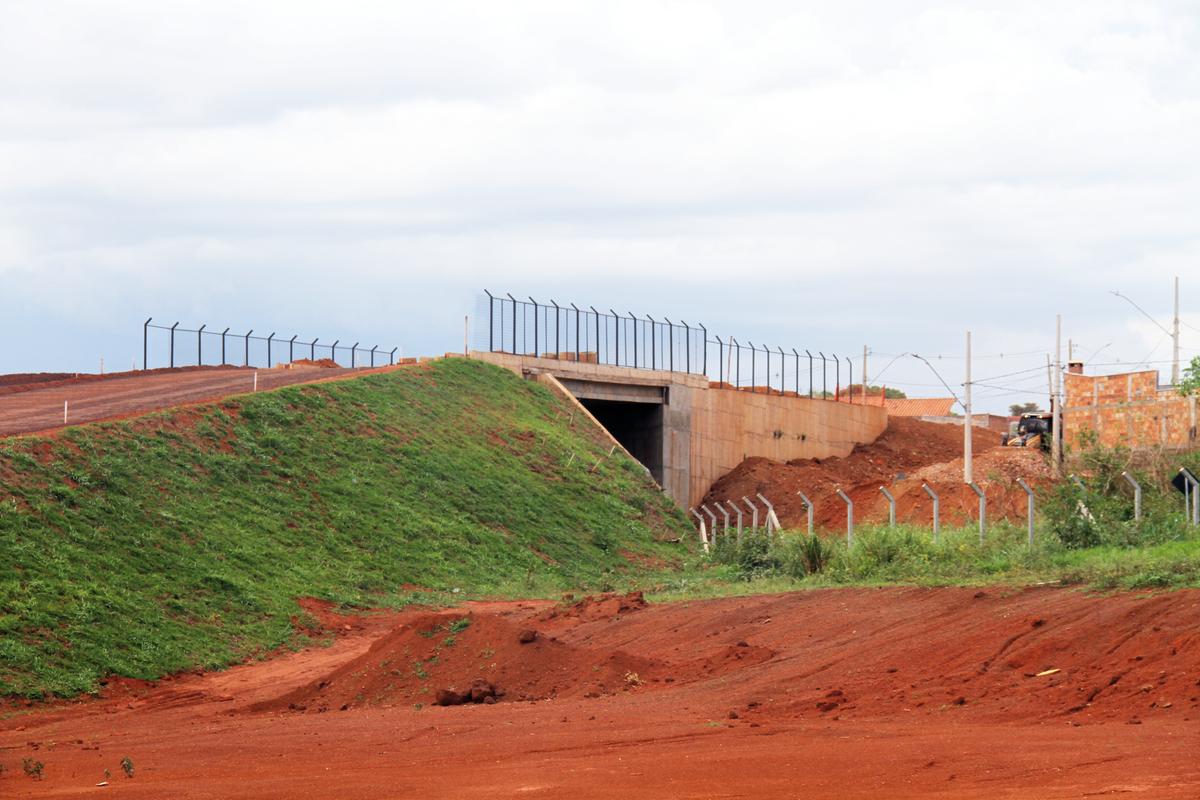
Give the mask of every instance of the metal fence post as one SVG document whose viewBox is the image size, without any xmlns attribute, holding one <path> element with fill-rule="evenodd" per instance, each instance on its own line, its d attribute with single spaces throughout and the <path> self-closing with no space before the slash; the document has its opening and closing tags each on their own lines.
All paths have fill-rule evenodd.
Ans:
<svg viewBox="0 0 1200 800">
<path fill-rule="evenodd" d="M 289 363 L 294 362 L 294 344 L 299 335 L 294 335 L 289 341 Z"/>
<path fill-rule="evenodd" d="M 722 341 L 720 335 L 714 337 L 718 345 L 718 384 L 723 386 L 725 382 L 724 369 L 724 344 Z"/>
<path fill-rule="evenodd" d="M 932 519 L 933 539 L 935 543 L 938 541 L 940 526 L 940 515 L 939 511 L 940 499 L 937 493 L 927 484 L 923 484 L 922 488 L 932 500 Z"/>
<path fill-rule="evenodd" d="M 600 332 L 601 316 L 599 311 L 593 306 L 589 306 L 595 319 L 595 329 L 596 333 L 595 337 L 596 357 L 596 363 L 602 363 L 601 339 Z"/>
<path fill-rule="evenodd" d="M 822 386 L 823 388 L 822 399 L 827 399 L 827 360 L 822 351 L 817 354 L 821 357 L 823 365 L 823 382 Z"/>
<path fill-rule="evenodd" d="M 813 358 L 811 352 L 807 350 L 805 350 L 808 359 L 809 371 L 809 398 L 812 399 L 814 395 L 813 388 Z"/>
<path fill-rule="evenodd" d="M 758 508 L 747 498 L 743 495 L 742 500 L 752 512 L 752 529 L 751 531 L 752 535 L 756 535 L 758 530 Z"/>
<path fill-rule="evenodd" d="M 533 306 L 533 315 L 534 327 L 533 331 L 534 335 L 534 348 L 533 355 L 535 358 L 540 357 L 539 330 L 538 315 L 538 304 L 530 295 L 528 299 L 529 299 Z"/>
<path fill-rule="evenodd" d="M 581 310 L 573 303 L 570 304 L 575 311 L 575 347 L 576 363 L 580 362 L 580 326 Z"/>
<path fill-rule="evenodd" d="M 685 320 L 680 320 L 685 330 L 685 371 L 690 374 L 690 351 L 691 331 Z"/>
<path fill-rule="evenodd" d="M 370 353 L 370 362 L 371 368 L 375 368 L 375 355 L 379 345 L 376 345 L 371 348 Z"/>
<path fill-rule="evenodd" d="M 757 351 L 752 341 L 748 340 L 748 344 L 752 352 L 751 363 L 751 391 L 753 392 L 756 387 L 756 355 Z"/>
<path fill-rule="evenodd" d="M 651 369 L 656 371 L 657 367 L 656 336 L 656 321 L 648 313 L 646 316 L 650 323 L 650 342 L 651 364 Z"/>
<path fill-rule="evenodd" d="M 221 361 L 223 367 L 227 362 L 226 353 L 226 337 L 230 329 L 228 326 L 221 334 Z"/>
<path fill-rule="evenodd" d="M 314 361 L 316 360 L 315 353 L 315 348 L 320 338 L 316 336 L 310 345 L 310 360 Z"/>
<path fill-rule="evenodd" d="M 356 367 L 356 353 L 359 346 L 360 342 L 355 342 L 351 349 L 351 367 L 352 369 Z"/>
<path fill-rule="evenodd" d="M 1035 530 L 1035 499 L 1034 492 L 1022 478 L 1017 478 L 1017 483 L 1025 492 L 1027 496 L 1027 517 L 1028 539 L 1028 544 L 1031 548 L 1034 544 Z"/>
<path fill-rule="evenodd" d="M 981 546 L 984 542 L 986 526 L 986 496 L 983 490 L 974 482 L 966 483 L 977 495 L 979 499 L 979 539 Z"/>
<path fill-rule="evenodd" d="M 741 384 L 740 379 L 741 345 L 733 336 L 730 337 L 731 347 L 736 348 L 735 374 L 733 382 L 735 389 L 740 389 Z"/>
<path fill-rule="evenodd" d="M 331 359 L 336 365 L 336 349 L 339 343 L 340 343 L 340 339 L 338 339 L 331 345 Z"/>
<path fill-rule="evenodd" d="M 844 492 L 840 486 L 835 487 L 836 494 L 843 500 L 847 507 L 847 545 L 851 546 L 853 542 L 854 519 L 853 512 L 854 505 L 852 499 Z"/>
<path fill-rule="evenodd" d="M 150 317 L 144 322 L 143 329 L 143 371 L 148 370 L 148 328 L 154 317 Z"/>
<path fill-rule="evenodd" d="M 701 333 L 702 361 L 702 367 L 701 374 L 708 376 L 707 375 L 707 329 L 702 323 L 698 323 Z"/>
<path fill-rule="evenodd" d="M 197 365 L 201 367 L 203 362 L 202 355 L 202 336 L 207 324 L 202 324 L 198 330 L 197 333 L 198 360 Z"/>
<path fill-rule="evenodd" d="M 635 369 L 639 366 L 638 361 L 639 354 L 638 341 L 638 320 L 632 312 L 629 312 L 629 317 L 631 321 L 632 333 L 633 357 L 633 365 Z"/>
<path fill-rule="evenodd" d="M 794 374 L 795 378 L 795 392 L 798 398 L 800 396 L 799 387 L 799 378 L 800 370 L 799 353 L 792 347 L 792 352 L 795 358 Z"/>
<path fill-rule="evenodd" d="M 396 353 L 399 348 L 397 347 L 392 349 L 389 354 L 389 366 L 394 366 L 395 363 L 394 358 Z"/>
<path fill-rule="evenodd" d="M 840 357 L 836 356 L 836 354 L 831 354 L 831 358 L 835 361 L 835 399 L 840 399 Z"/>
<path fill-rule="evenodd" d="M 796 494 L 798 495 L 806 507 L 807 513 L 807 521 L 808 533 L 811 537 L 814 531 L 814 508 L 812 503 L 809 499 L 803 492 L 798 490 Z"/>
<path fill-rule="evenodd" d="M 673 358 L 674 349 L 673 344 L 673 335 L 674 323 L 668 319 L 664 317 L 666 321 L 668 329 L 668 370 L 674 373 Z"/>
<path fill-rule="evenodd" d="M 245 353 L 244 366 L 249 366 L 249 341 L 250 337 L 253 332 L 253 328 L 245 334 Z"/>
<path fill-rule="evenodd" d="M 777 347 L 780 357 L 781 378 L 780 393 L 782 395 L 786 393 L 786 355 L 781 347 Z"/>
<path fill-rule="evenodd" d="M 551 303 L 555 310 L 555 341 L 554 358 L 558 359 L 560 356 L 560 308 L 552 298 Z"/>
<path fill-rule="evenodd" d="M 484 290 L 488 298 L 489 306 L 489 343 L 488 341 L 489 352 L 494 352 L 494 305 L 495 299 L 488 290 Z M 373 361 L 371 366 L 374 366 Z"/>
<path fill-rule="evenodd" d="M 513 344 L 511 352 L 515 355 L 517 352 L 517 300 L 510 293 L 506 293 L 509 298 L 512 302 L 512 328 Z"/>
<path fill-rule="evenodd" d="M 267 359 L 266 368 L 268 369 L 272 368 L 273 357 L 272 350 L 273 338 L 276 334 L 276 332 L 272 332 L 267 339 Z"/>
<path fill-rule="evenodd" d="M 620 366 L 621 355 L 620 346 L 620 334 L 621 318 L 614 310 L 610 308 L 610 313 L 614 321 L 614 339 L 615 365 Z"/>
<path fill-rule="evenodd" d="M 726 504 L 734 510 L 737 516 L 737 543 L 740 547 L 743 537 L 743 513 L 740 507 L 733 500 L 726 500 Z"/>
<path fill-rule="evenodd" d="M 848 402 L 853 404 L 853 395 L 852 391 L 853 381 L 853 361 L 848 357 L 846 358 L 848 365 Z"/>
<path fill-rule="evenodd" d="M 889 526 L 894 527 L 896 524 L 896 503 L 895 498 L 889 490 L 885 486 L 880 486 L 879 490 L 885 497 L 889 504 Z"/>
<path fill-rule="evenodd" d="M 175 365 L 174 360 L 174 354 L 175 332 L 180 323 L 178 321 L 170 327 L 169 342 L 169 364 L 172 369 Z"/>
<path fill-rule="evenodd" d="M 1127 472 L 1122 472 L 1123 478 L 1134 488 L 1134 517 L 1135 521 L 1141 520 L 1142 508 L 1142 489 L 1139 483 Z"/>
</svg>

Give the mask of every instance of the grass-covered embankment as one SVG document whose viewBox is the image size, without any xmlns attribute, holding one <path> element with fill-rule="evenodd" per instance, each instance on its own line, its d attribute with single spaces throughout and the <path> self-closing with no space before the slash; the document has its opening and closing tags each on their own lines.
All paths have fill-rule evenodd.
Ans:
<svg viewBox="0 0 1200 800">
<path fill-rule="evenodd" d="M 92 690 L 105 674 L 150 678 L 196 666 L 218 667 L 295 641 L 296 597 L 315 596 L 348 605 L 389 605 L 429 596 L 405 591 L 406 584 L 466 594 L 534 594 L 620 582 L 646 562 L 678 559 L 681 546 L 661 543 L 691 530 L 636 463 L 609 448 L 593 425 L 550 391 L 496 367 L 457 358 L 427 365 L 347 380 L 294 387 L 120 421 L 68 429 L 55 436 L 0 440 L 0 695 L 70 694 Z"/>
</svg>

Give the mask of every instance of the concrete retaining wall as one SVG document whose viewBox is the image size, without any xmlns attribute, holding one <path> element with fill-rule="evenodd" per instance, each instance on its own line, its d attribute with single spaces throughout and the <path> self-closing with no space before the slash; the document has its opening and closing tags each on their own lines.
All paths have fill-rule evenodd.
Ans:
<svg viewBox="0 0 1200 800">
<path fill-rule="evenodd" d="M 714 482 L 749 457 L 758 456 L 782 461 L 848 455 L 856 444 L 874 441 L 887 426 L 887 410 L 877 405 L 860 405 L 788 395 L 772 395 L 711 386 L 704 376 L 601 365 L 590 363 L 477 351 L 472 356 L 522 373 L 541 372 L 552 374 L 570 388 L 589 383 L 581 395 L 642 403 L 659 395 L 663 406 L 661 480 L 664 491 L 684 508 L 700 501 Z M 646 390 L 658 386 L 658 395 Z"/>
</svg>

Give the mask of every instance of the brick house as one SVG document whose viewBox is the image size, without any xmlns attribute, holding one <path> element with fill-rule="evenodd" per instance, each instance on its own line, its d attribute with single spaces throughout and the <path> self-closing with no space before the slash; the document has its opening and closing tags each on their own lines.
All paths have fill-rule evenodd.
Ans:
<svg viewBox="0 0 1200 800">
<path fill-rule="evenodd" d="M 1065 446 L 1078 447 L 1084 431 L 1094 431 L 1100 443 L 1109 446 L 1123 445 L 1134 448 L 1166 448 L 1179 449 L 1195 447 L 1197 443 L 1197 397 L 1182 397 L 1174 386 L 1160 386 L 1158 371 L 1151 370 L 1099 376 L 1083 375 L 1081 362 L 1072 362 L 1064 376 L 1063 432 Z"/>
</svg>

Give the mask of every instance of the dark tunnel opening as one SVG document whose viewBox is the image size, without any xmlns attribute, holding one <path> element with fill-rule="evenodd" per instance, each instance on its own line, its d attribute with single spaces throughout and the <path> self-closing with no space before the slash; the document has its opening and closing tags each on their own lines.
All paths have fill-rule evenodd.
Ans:
<svg viewBox="0 0 1200 800">
<path fill-rule="evenodd" d="M 659 484 L 663 485 L 663 405 L 658 403 L 628 402 L 605 400 L 581 399 L 582 403 L 613 436 L 641 463 L 648 468 L 651 474 Z"/>
</svg>

